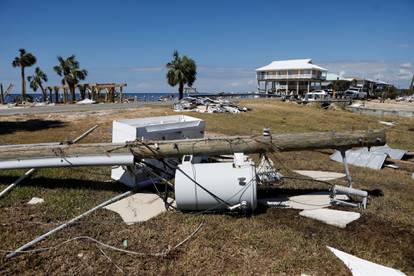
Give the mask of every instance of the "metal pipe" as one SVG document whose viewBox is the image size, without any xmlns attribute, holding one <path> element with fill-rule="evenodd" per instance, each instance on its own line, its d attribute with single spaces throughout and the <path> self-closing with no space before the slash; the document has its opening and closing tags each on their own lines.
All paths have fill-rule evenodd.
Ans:
<svg viewBox="0 0 414 276">
<path fill-rule="evenodd" d="M 6 194 L 6 193 L 17 185 L 25 179 L 31 176 L 36 170 L 34 167 L 26 172 L 21 176 L 14 182 L 7 187 L 0 193 L 0 197 L 1 197 Z"/>
<path fill-rule="evenodd" d="M 340 152 L 342 157 L 345 170 L 346 177 L 349 185 L 349 188 L 352 188 L 352 178 L 350 174 L 347 162 L 346 155 L 346 150 L 342 149 Z"/>
<path fill-rule="evenodd" d="M 123 165 L 134 165 L 134 156 L 130 153 L 125 154 L 97 155 L 76 156 L 66 157 L 40 158 L 21 160 L 14 160 L 0 161 L 0 169 L 13 169 L 36 168 L 45 168 L 64 167 L 87 166 L 100 166 Z"/>
<path fill-rule="evenodd" d="M 35 239 L 25 244 L 14 251 L 5 256 L 7 257 L 5 258 L 11 258 L 31 247 L 35 244 L 43 240 L 54 233 L 55 233 L 72 224 L 78 220 L 103 207 L 121 199 L 133 193 L 132 191 L 128 191 L 124 193 L 116 196 L 104 202 L 89 210 L 78 216 L 59 226 L 38 237 Z"/>
<path fill-rule="evenodd" d="M 6 194 L 6 193 L 17 185 L 25 179 L 31 176 L 36 170 L 34 167 L 30 167 L 32 168 L 24 173 L 26 174 L 23 175 L 14 182 L 7 187 L 0 193 L 0 197 L 1 197 Z M 95 126 L 91 128 L 72 141 L 72 143 L 75 143 L 79 141 L 88 135 L 98 127 L 98 125 L 95 125 Z M 59 145 L 59 143 L 44 143 L 40 145 Z M 31 168 L 29 167 L 31 166 L 27 167 L 25 168 Z M 6 147 L 8 146 L 4 146 L 2 147 Z"/>
</svg>

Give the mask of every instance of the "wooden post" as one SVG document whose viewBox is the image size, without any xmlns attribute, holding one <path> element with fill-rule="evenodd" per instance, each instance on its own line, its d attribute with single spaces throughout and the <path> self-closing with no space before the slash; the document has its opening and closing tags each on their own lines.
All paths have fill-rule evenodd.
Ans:
<svg viewBox="0 0 414 276">
<path fill-rule="evenodd" d="M 5 103 L 4 98 L 3 84 L 1 82 L 0 85 L 0 104 L 4 104 Z"/>
<path fill-rule="evenodd" d="M 377 146 L 384 145 L 386 141 L 385 132 L 384 130 L 366 131 L 326 132 L 280 134 L 269 136 L 214 137 L 216 138 L 191 139 L 170 141 L 148 141 L 145 145 L 140 141 L 136 141 L 124 143 L 99 143 L 68 145 L 55 145 L 45 144 L 23 145 L 13 145 L 0 147 L 0 160 L 54 157 L 59 156 L 68 157 L 72 156 L 105 155 L 119 153 L 129 153 L 132 151 L 137 157 L 143 158 L 181 157 L 184 155 L 191 155 L 210 156 L 232 154 L 238 152 L 242 152 L 246 154 L 255 153 L 261 153 L 269 151 L 294 151 L 335 148 L 338 149 L 367 146 Z"/>
</svg>

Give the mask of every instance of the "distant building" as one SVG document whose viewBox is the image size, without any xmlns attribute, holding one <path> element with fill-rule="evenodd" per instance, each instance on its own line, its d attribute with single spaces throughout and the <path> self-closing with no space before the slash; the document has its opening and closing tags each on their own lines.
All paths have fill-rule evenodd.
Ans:
<svg viewBox="0 0 414 276">
<path fill-rule="evenodd" d="M 393 85 L 384 81 L 368 79 L 369 78 L 352 77 L 346 78 L 350 80 L 351 80 L 351 86 L 361 88 L 363 92 L 364 91 L 368 93 L 368 96 L 372 97 L 375 96 L 375 92 L 383 91 L 384 90 Z"/>
<path fill-rule="evenodd" d="M 268 94 L 277 93 L 288 93 L 292 92 L 297 95 L 306 93 L 313 90 L 317 87 L 320 88 L 323 81 L 326 80 L 327 69 L 314 64 L 313 64 L 311 59 L 296 59 L 292 60 L 288 60 L 274 61 L 267 65 L 256 69 L 258 88 L 259 92 Z"/>
</svg>

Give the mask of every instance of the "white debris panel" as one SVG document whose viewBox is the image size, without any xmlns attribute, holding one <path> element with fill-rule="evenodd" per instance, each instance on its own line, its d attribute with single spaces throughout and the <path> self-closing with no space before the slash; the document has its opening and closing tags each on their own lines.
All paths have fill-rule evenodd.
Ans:
<svg viewBox="0 0 414 276">
<path fill-rule="evenodd" d="M 370 151 L 367 147 L 356 149 L 347 150 L 346 155 L 347 163 L 351 164 L 355 166 L 363 167 L 380 170 L 381 169 L 387 157 L 389 157 L 392 159 L 401 160 L 407 152 L 407 151 L 399 149 L 393 149 L 387 145 L 383 145 L 385 146 L 371 147 Z M 342 156 L 339 151 L 335 151 L 335 153 L 330 156 L 331 160 L 339 162 L 343 162 Z"/>
<path fill-rule="evenodd" d="M 313 179 L 323 181 L 327 181 L 342 178 L 346 176 L 344 173 L 331 172 L 327 171 L 321 171 L 303 170 L 294 170 L 295 173 L 312 178 Z"/>
<path fill-rule="evenodd" d="M 37 197 L 33 197 L 30 201 L 27 202 L 28 205 L 34 205 L 39 204 L 44 202 L 44 199 L 42 198 Z"/>
<path fill-rule="evenodd" d="M 126 224 L 129 225 L 140 222 L 146 221 L 166 211 L 165 202 L 158 195 L 150 193 L 137 193 L 118 201 L 113 203 L 105 207 L 104 208 L 112 211 L 118 213 Z M 167 202 L 173 204 L 174 200 L 168 197 Z"/>
<path fill-rule="evenodd" d="M 202 113 L 237 113 L 246 112 L 250 110 L 246 107 L 241 107 L 230 101 L 226 99 L 219 98 L 217 99 L 213 99 L 206 97 L 186 97 L 174 104 L 174 111 L 178 112 L 189 111 L 197 112 Z"/>
<path fill-rule="evenodd" d="M 327 246 L 327 248 L 339 258 L 350 270 L 353 276 L 399 276 L 406 275 L 401 271 L 365 260 L 344 252 L 334 248 Z"/>
<path fill-rule="evenodd" d="M 356 212 L 341 211 L 337 210 L 327 209 L 315 209 L 313 210 L 305 210 L 299 213 L 299 215 L 317 220 L 325 223 L 329 225 L 335 226 L 341 228 L 345 228 L 347 224 L 360 218 L 360 214 Z"/>
</svg>

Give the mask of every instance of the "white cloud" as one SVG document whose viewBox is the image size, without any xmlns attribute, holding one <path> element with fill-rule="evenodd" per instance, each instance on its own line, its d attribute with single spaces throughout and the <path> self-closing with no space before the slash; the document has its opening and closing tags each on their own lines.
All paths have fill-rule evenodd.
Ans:
<svg viewBox="0 0 414 276">
<path fill-rule="evenodd" d="M 130 68 L 130 71 L 133 72 L 158 72 L 163 70 L 165 68 L 160 66 L 159 66 L 157 67 L 136 67 Z"/>
<path fill-rule="evenodd" d="M 413 44 L 405 43 L 400 43 L 402 44 L 398 44 L 397 47 L 402 48 L 414 48 L 414 45 Z"/>
</svg>

